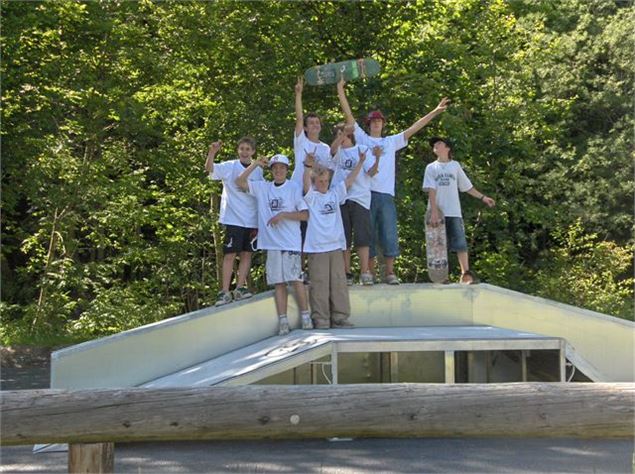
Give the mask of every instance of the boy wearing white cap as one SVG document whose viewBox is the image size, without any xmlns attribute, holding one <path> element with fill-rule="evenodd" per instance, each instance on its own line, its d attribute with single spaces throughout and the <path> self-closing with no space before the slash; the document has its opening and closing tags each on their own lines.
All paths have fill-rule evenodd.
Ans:
<svg viewBox="0 0 635 474">
<path fill-rule="evenodd" d="M 287 316 L 287 282 L 293 285 L 301 315 L 303 329 L 311 329 L 312 325 L 308 308 L 305 290 L 302 281 L 301 259 L 300 255 L 302 248 L 300 222 L 308 219 L 307 207 L 303 199 L 301 188 L 287 179 L 289 160 L 285 155 L 277 154 L 268 161 L 274 181 L 249 181 L 249 176 L 259 166 L 264 167 L 267 163 L 266 158 L 258 158 L 236 180 L 237 186 L 255 197 L 258 205 L 258 249 L 267 250 L 266 275 L 268 284 L 274 286 L 276 308 L 279 319 L 279 336 L 289 333 L 289 324 Z"/>
</svg>

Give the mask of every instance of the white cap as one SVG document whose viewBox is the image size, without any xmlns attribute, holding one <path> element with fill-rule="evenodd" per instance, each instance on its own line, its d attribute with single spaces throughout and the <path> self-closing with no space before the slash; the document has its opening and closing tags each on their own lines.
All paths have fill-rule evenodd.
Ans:
<svg viewBox="0 0 635 474">
<path fill-rule="evenodd" d="M 282 154 L 275 154 L 269 161 L 269 167 L 272 167 L 275 163 L 279 163 L 284 164 L 288 167 L 289 165 L 289 161 L 288 157 Z"/>
</svg>

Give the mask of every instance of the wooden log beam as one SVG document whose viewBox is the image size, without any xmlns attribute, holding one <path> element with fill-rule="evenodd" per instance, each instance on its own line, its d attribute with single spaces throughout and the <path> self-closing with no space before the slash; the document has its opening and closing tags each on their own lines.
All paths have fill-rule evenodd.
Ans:
<svg viewBox="0 0 635 474">
<path fill-rule="evenodd" d="M 3 445 L 42 443 L 85 443 L 166 440 L 233 439 L 356 437 L 481 437 L 485 436 L 526 437 L 633 437 L 635 383 L 522 383 L 498 384 L 400 384 L 383 384 L 299 386 L 257 386 L 157 389 L 40 390 L 0 392 Z"/>
</svg>

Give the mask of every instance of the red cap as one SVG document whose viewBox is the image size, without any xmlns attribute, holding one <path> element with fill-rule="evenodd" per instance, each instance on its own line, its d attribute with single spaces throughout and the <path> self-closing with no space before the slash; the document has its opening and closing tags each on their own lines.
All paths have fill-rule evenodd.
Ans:
<svg viewBox="0 0 635 474">
<path fill-rule="evenodd" d="M 375 119 L 380 119 L 385 122 L 386 121 L 384 116 L 381 111 L 377 110 L 370 112 L 367 117 L 367 122 L 369 122 Z"/>
</svg>

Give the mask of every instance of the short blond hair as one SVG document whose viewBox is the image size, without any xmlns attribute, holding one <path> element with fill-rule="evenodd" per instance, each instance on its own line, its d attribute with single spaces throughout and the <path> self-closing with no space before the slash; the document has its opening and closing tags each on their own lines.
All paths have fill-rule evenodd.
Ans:
<svg viewBox="0 0 635 474">
<path fill-rule="evenodd" d="M 313 166 L 311 173 L 311 180 L 312 184 L 314 184 L 316 179 L 326 174 L 330 176 L 329 169 L 321 165 L 317 164 Z"/>
</svg>

